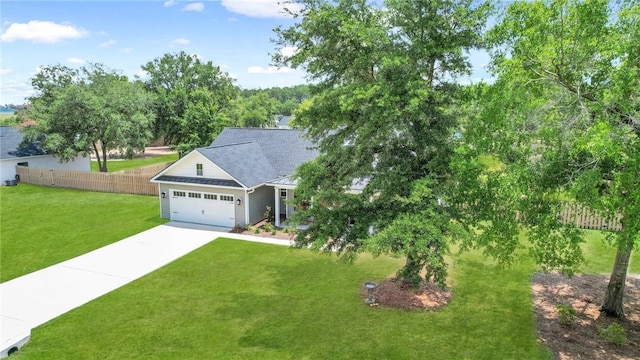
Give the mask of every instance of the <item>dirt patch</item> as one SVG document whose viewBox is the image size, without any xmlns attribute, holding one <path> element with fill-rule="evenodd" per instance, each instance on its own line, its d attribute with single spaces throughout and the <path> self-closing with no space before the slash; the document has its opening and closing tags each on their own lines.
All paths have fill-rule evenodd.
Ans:
<svg viewBox="0 0 640 360">
<path fill-rule="evenodd" d="M 624 304 L 625 319 L 621 320 L 610 318 L 599 311 L 608 282 L 608 277 L 600 275 L 576 275 L 571 278 L 555 273 L 535 274 L 532 281 L 533 298 L 537 319 L 539 340 L 544 345 L 551 349 L 556 359 L 640 359 L 640 278 L 634 277 L 629 277 L 626 288 Z M 606 328 L 615 322 L 619 324 L 626 330 L 626 344 L 622 346 L 613 344 L 602 337 L 599 333 L 599 329 Z M 560 316 L 557 305 L 565 305 L 570 306 L 576 311 L 575 318 L 567 325 L 560 324 Z"/>
</svg>

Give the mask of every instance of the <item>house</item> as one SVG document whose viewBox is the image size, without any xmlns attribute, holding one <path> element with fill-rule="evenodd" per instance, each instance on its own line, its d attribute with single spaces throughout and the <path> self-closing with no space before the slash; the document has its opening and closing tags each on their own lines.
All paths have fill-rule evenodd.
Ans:
<svg viewBox="0 0 640 360">
<path fill-rule="evenodd" d="M 274 117 L 275 119 L 276 127 L 280 129 L 287 129 L 291 128 L 289 122 L 293 119 L 293 115 L 275 115 Z"/>
<path fill-rule="evenodd" d="M 290 177 L 298 166 L 307 161 L 312 160 L 318 155 L 311 142 L 304 138 L 302 131 L 290 129 L 258 128 L 225 128 L 210 146 L 195 149 L 155 176 L 150 180 L 159 185 L 161 216 L 172 220 L 228 227 L 254 224 L 264 219 L 269 206 L 275 215 L 275 225 L 280 226 L 282 221 L 293 214 L 295 206 L 286 200 L 293 199 L 296 182 Z"/>
<path fill-rule="evenodd" d="M 62 163 L 54 155 L 48 154 L 36 144 L 22 144 L 23 138 L 23 134 L 18 128 L 11 126 L 0 126 L 0 181 L 4 182 L 16 179 L 16 166 L 26 166 L 51 169 L 62 169 L 84 171 L 91 171 L 90 159 L 87 157 L 78 156 L 70 162 Z"/>
</svg>

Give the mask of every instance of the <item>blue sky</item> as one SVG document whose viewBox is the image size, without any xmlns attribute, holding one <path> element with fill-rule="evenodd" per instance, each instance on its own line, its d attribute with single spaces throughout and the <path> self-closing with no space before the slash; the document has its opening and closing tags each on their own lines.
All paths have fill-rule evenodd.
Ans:
<svg viewBox="0 0 640 360">
<path fill-rule="evenodd" d="M 282 87 L 305 83 L 304 72 L 292 69 L 276 69 L 271 62 L 271 55 L 277 50 L 271 40 L 274 36 L 273 29 L 279 25 L 290 26 L 294 21 L 282 13 L 276 0 L 158 1 L 49 1 L 3 0 L 0 6 L 0 104 L 22 104 L 31 93 L 30 80 L 41 66 L 60 64 L 76 68 L 88 63 L 101 63 L 132 78 L 136 75 L 143 76 L 140 66 L 167 53 L 185 52 L 198 55 L 203 61 L 210 61 L 236 79 L 236 85 L 246 88 Z M 482 66 L 488 61 L 485 55 L 474 53 L 472 60 L 477 71 L 469 80 L 476 80 L 483 77 Z"/>
</svg>

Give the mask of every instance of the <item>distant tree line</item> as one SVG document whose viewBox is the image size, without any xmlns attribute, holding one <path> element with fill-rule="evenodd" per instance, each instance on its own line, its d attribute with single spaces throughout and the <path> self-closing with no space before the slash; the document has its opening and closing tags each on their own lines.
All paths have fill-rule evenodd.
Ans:
<svg viewBox="0 0 640 360">
<path fill-rule="evenodd" d="M 28 98 L 28 105 L 18 113 L 17 122 L 24 124 L 25 141 L 37 142 L 46 150 L 59 156 L 62 161 L 70 161 L 78 152 L 84 155 L 95 154 L 101 171 L 106 172 L 108 153 L 114 150 L 128 158 L 141 151 L 152 141 L 159 141 L 174 148 L 182 156 L 195 148 L 208 145 L 224 127 L 271 127 L 276 125 L 276 114 L 291 115 L 300 103 L 309 96 L 308 86 L 302 85 L 286 88 L 246 90 L 235 85 L 233 79 L 219 67 L 181 51 L 165 55 L 140 66 L 149 76 L 131 80 L 116 70 L 108 68 L 102 64 L 90 64 L 77 69 L 59 65 L 45 66 L 31 80 L 35 95 Z"/>
</svg>

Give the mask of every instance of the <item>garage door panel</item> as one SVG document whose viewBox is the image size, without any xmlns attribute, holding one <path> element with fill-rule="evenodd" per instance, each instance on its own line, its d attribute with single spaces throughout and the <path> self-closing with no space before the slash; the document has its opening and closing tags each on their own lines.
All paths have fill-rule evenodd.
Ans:
<svg viewBox="0 0 640 360">
<path fill-rule="evenodd" d="M 234 198 L 232 195 L 178 190 L 171 191 L 171 219 L 175 221 L 179 221 L 221 226 L 230 227 L 235 226 L 235 217 Z"/>
</svg>

